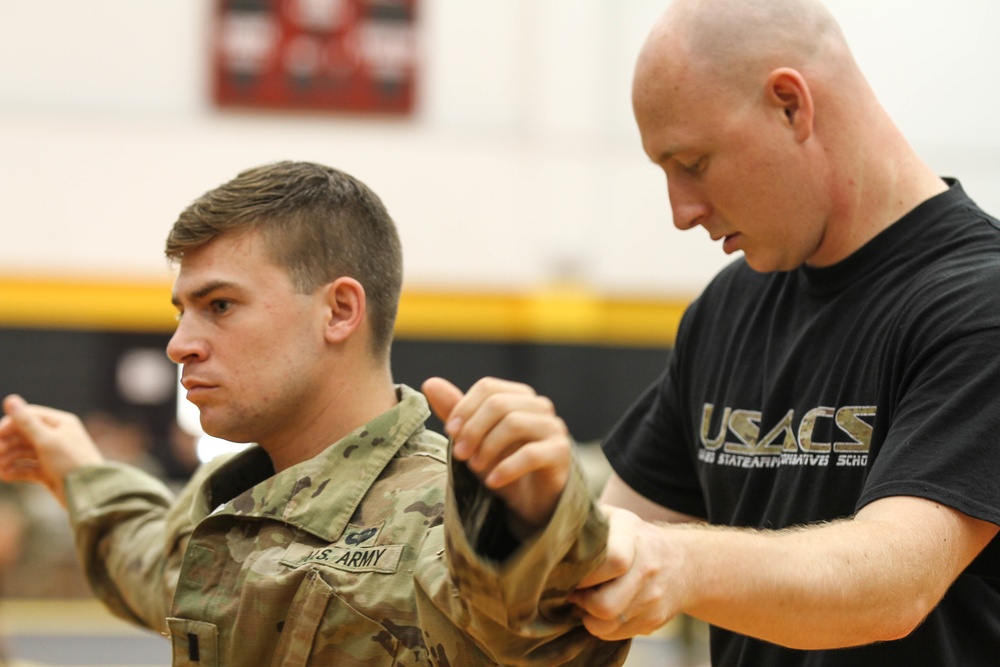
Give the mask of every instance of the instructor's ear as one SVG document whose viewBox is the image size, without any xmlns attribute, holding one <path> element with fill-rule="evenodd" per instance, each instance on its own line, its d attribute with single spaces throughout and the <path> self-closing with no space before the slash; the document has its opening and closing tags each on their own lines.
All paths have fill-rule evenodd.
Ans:
<svg viewBox="0 0 1000 667">
<path fill-rule="evenodd" d="M 771 72 L 767 79 L 765 92 L 768 102 L 784 115 L 789 128 L 793 131 L 796 141 L 803 142 L 813 135 L 814 128 L 814 107 L 811 92 L 805 78 L 796 70 L 789 68 L 780 68 Z"/>
<path fill-rule="evenodd" d="M 325 339 L 331 343 L 341 343 L 347 340 L 361 325 L 365 318 L 366 312 L 366 295 L 363 287 L 356 279 L 348 277 L 341 277 L 324 287 L 327 310 L 327 318 L 325 326 Z"/>
</svg>

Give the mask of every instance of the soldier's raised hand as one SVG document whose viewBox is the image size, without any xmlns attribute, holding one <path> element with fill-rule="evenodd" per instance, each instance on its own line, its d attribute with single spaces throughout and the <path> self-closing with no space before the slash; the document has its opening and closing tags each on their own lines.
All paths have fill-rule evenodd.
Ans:
<svg viewBox="0 0 1000 667">
<path fill-rule="evenodd" d="M 445 431 L 453 440 L 453 457 L 465 462 L 482 483 L 504 501 L 510 511 L 530 528 L 542 528 L 550 519 L 568 480 L 572 462 L 572 444 L 566 425 L 556 414 L 551 400 L 539 395 L 528 385 L 494 378 L 483 378 L 465 393 L 443 378 L 430 378 L 421 386 L 432 408 L 445 425 Z"/>
<path fill-rule="evenodd" d="M 103 462 L 103 457 L 78 418 L 73 414 L 38 405 L 29 405 L 21 396 L 9 395 L 3 401 L 4 416 L 0 421 L 0 479 L 7 481 L 21 481 L 38 483 L 47 487 L 61 504 L 65 506 L 64 481 L 66 474 L 80 466 Z"/>
</svg>

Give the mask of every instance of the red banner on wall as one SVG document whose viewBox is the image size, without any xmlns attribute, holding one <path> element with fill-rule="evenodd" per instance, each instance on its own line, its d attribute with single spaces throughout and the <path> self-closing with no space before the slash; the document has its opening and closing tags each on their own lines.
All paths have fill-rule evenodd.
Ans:
<svg viewBox="0 0 1000 667">
<path fill-rule="evenodd" d="M 413 109 L 416 72 L 416 41 L 415 20 L 417 0 L 216 0 L 212 38 L 213 95 L 217 105 L 297 109 L 322 109 L 367 112 L 410 113 Z"/>
</svg>

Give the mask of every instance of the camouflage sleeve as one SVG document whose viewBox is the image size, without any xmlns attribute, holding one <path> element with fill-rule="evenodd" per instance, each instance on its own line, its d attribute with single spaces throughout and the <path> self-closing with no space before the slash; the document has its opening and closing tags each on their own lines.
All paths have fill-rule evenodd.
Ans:
<svg viewBox="0 0 1000 667">
<path fill-rule="evenodd" d="M 166 619 L 176 584 L 184 547 L 192 529 L 186 513 L 181 509 L 184 503 L 173 503 L 173 494 L 157 479 L 137 469 L 120 464 L 110 463 L 82 468 L 67 475 L 66 486 L 70 522 L 73 527 L 77 550 L 86 576 L 94 593 L 112 613 L 128 621 L 162 632 L 166 630 Z"/>
<path fill-rule="evenodd" d="M 576 586 L 604 558 L 608 531 L 607 521 L 594 502 L 580 468 L 576 465 L 553 517 L 546 529 L 515 546 L 501 562 L 483 555 L 483 544 L 494 542 L 487 550 L 494 551 L 495 535 L 504 533 L 499 502 L 460 464 L 453 462 L 450 468 L 444 527 L 428 536 L 433 546 L 425 551 L 428 558 L 418 571 L 417 603 L 423 606 L 422 615 L 435 621 L 424 624 L 428 646 L 440 665 L 570 666 L 623 664 L 630 642 L 607 642 L 589 635 L 566 599 Z M 470 638 L 481 652 L 475 661 L 468 647 Z M 482 654 L 490 657 L 484 664 Z"/>
</svg>

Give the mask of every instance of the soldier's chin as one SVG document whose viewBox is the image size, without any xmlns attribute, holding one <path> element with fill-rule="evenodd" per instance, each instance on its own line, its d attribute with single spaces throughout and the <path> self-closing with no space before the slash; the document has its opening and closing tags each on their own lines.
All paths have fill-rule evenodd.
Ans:
<svg viewBox="0 0 1000 667">
<path fill-rule="evenodd" d="M 239 444 L 250 442 L 233 429 L 225 426 L 214 421 L 202 414 L 200 422 L 203 432 L 207 435 L 213 438 Z"/>
</svg>

